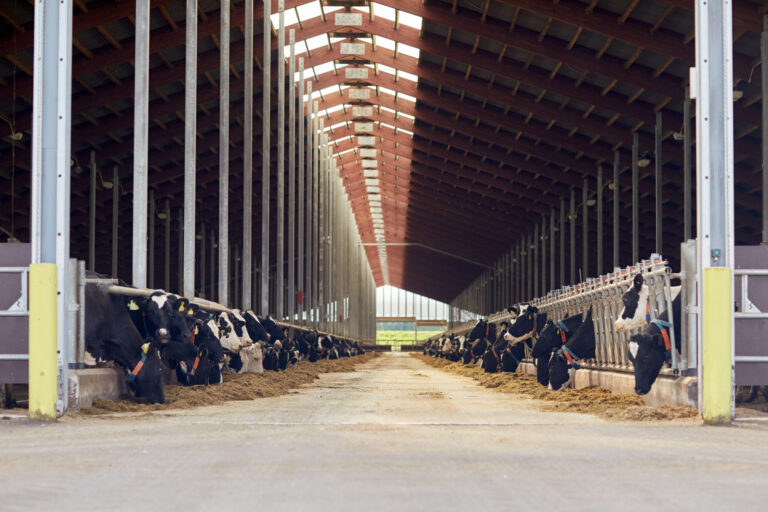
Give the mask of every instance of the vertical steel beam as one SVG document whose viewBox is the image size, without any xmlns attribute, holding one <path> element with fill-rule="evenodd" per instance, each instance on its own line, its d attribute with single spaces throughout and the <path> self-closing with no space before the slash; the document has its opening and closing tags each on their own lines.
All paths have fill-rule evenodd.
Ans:
<svg viewBox="0 0 768 512">
<path fill-rule="evenodd" d="M 201 223 L 200 248 L 200 280 L 199 291 L 205 298 L 212 299 L 211 296 L 206 294 L 206 273 L 207 269 L 206 264 L 206 245 L 207 233 L 205 223 Z M 194 292 L 192 295 L 188 295 L 188 297 L 192 297 L 196 295 Z M 212 252 L 212 246 L 211 248 L 211 254 Z"/>
<path fill-rule="evenodd" d="M 304 58 L 300 56 L 299 61 L 298 124 L 298 192 L 297 196 L 298 210 L 297 268 L 297 295 L 296 299 L 298 315 L 298 323 L 303 325 L 303 313 L 304 309 L 303 300 L 304 289 L 305 247 L 304 243 L 305 237 L 304 209 L 306 200 L 304 184 L 305 184 L 305 159 L 304 136 L 305 117 L 304 102 Z"/>
<path fill-rule="evenodd" d="M 148 264 L 147 287 L 151 288 L 155 288 L 155 245 L 156 207 L 154 197 L 154 190 L 150 188 L 149 195 L 149 212 L 147 221 L 148 223 L 148 241 L 149 245 L 148 258 Z"/>
<path fill-rule="evenodd" d="M 539 246 L 540 238 L 539 225 L 535 223 L 532 245 L 533 273 L 532 271 L 533 290 L 532 297 L 539 297 Z"/>
<path fill-rule="evenodd" d="M 230 0 L 221 0 L 220 59 L 220 85 L 219 168 L 219 210 L 218 214 L 219 236 L 218 252 L 219 256 L 218 275 L 218 298 L 220 305 L 229 306 L 229 246 L 228 242 L 229 226 L 229 142 L 230 96 L 229 92 L 230 54 Z"/>
<path fill-rule="evenodd" d="M 569 212 L 570 225 L 570 284 L 573 285 L 577 283 L 576 268 L 576 210 L 575 189 L 571 189 L 570 194 L 570 214 Z"/>
<path fill-rule="evenodd" d="M 654 154 L 655 170 L 655 252 L 662 255 L 663 201 L 663 180 L 662 174 L 663 170 L 662 147 L 662 115 L 661 111 L 656 111 L 655 134 L 655 150 Z"/>
<path fill-rule="evenodd" d="M 616 151 L 614 156 L 613 175 L 613 221 L 612 225 L 613 233 L 613 267 L 617 269 L 620 265 L 620 219 L 619 215 L 620 201 L 620 155 L 619 151 Z"/>
<path fill-rule="evenodd" d="M 244 130 L 243 153 L 243 214 L 242 263 L 242 290 L 241 305 L 243 310 L 252 310 L 252 270 L 253 204 L 253 86 L 254 75 L 253 70 L 254 57 L 253 52 L 254 41 L 253 10 L 253 0 L 245 0 L 245 24 L 244 43 L 245 47 L 243 80 L 244 84 Z"/>
<path fill-rule="evenodd" d="M 164 288 L 166 291 L 170 291 L 170 256 L 171 234 L 171 219 L 170 200 L 166 198 L 164 211 L 165 213 L 164 225 L 165 231 L 164 256 Z"/>
<path fill-rule="evenodd" d="M 692 158 L 691 114 L 691 108 L 690 87 L 685 87 L 685 97 L 683 109 L 683 145 L 684 163 L 683 170 L 684 174 L 683 179 L 684 219 L 683 223 L 684 227 L 684 242 L 692 238 L 691 201 L 691 193 L 692 189 L 691 182 Z M 764 141 L 763 146 L 764 155 L 767 147 Z M 768 108 L 768 101 L 763 108 Z M 763 129 L 764 137 L 768 136 Z M 762 120 L 766 120 L 766 115 L 764 115 Z M 762 67 L 763 73 L 767 72 Z"/>
<path fill-rule="evenodd" d="M 118 166 L 113 166 L 112 191 L 113 189 L 112 206 L 112 251 L 111 260 L 112 276 L 117 278 L 118 270 L 118 251 L 119 201 L 119 192 L 120 186 L 119 181 Z"/>
<path fill-rule="evenodd" d="M 597 263 L 596 276 L 600 276 L 604 271 L 604 262 L 603 217 L 603 168 L 601 164 L 598 168 L 596 192 L 597 190 L 596 205 L 597 211 L 596 215 L 597 227 Z"/>
<path fill-rule="evenodd" d="M 133 176 L 133 185 L 132 282 L 134 286 L 141 288 L 147 287 L 147 199 L 148 177 L 148 128 L 149 64 L 150 7 L 148 2 L 136 2 L 135 31 L 134 84 L 134 121 Z"/>
<path fill-rule="evenodd" d="M 271 7 L 271 0 L 264 0 L 263 21 L 263 55 L 262 74 L 263 78 L 262 93 L 263 102 L 262 107 L 262 199 L 261 254 L 260 311 L 262 315 L 267 315 L 269 311 L 269 227 L 270 205 L 270 149 L 271 83 Z"/>
<path fill-rule="evenodd" d="M 284 308 L 285 290 L 284 286 L 285 248 L 285 196 L 284 192 L 285 172 L 285 33 L 284 10 L 284 0 L 278 0 L 278 23 L 277 90 L 278 96 L 277 107 L 278 111 L 277 122 L 278 139 L 277 144 L 277 194 L 276 257 L 275 290 L 275 312 L 278 318 L 282 319 L 285 313 Z"/>
<path fill-rule="evenodd" d="M 89 257 L 88 266 L 90 271 L 95 271 L 95 243 L 96 235 L 95 231 L 96 217 L 96 191 L 97 173 L 95 151 L 90 151 L 90 176 L 89 199 Z"/>
<path fill-rule="evenodd" d="M 565 270 L 565 214 L 566 208 L 565 199 L 561 198 L 560 206 L 559 225 L 559 246 L 560 250 L 559 259 L 559 278 L 560 287 L 566 286 L 567 282 Z"/>
<path fill-rule="evenodd" d="M 763 245 L 768 244 L 768 100 L 761 101 L 762 117 L 762 223 L 761 242 Z M 763 15 L 763 30 L 761 33 L 761 90 L 763 98 L 768 98 L 768 15 Z"/>
<path fill-rule="evenodd" d="M 288 158 L 289 162 L 288 177 L 289 184 L 288 203 L 288 255 L 287 312 L 290 322 L 294 323 L 295 306 L 296 302 L 295 295 L 295 271 L 296 267 L 295 254 L 296 234 L 295 230 L 296 212 L 296 115 L 295 80 L 295 29 L 290 29 L 289 34 L 289 71 L 288 90 L 289 110 L 289 145 Z"/>
<path fill-rule="evenodd" d="M 240 266 L 239 246 L 235 244 L 233 248 L 233 265 L 234 269 L 233 294 L 232 292 L 233 300 L 233 306 L 238 307 L 239 294 L 240 290 L 239 287 L 241 282 L 239 270 Z"/>
<path fill-rule="evenodd" d="M 581 267 L 583 271 L 580 281 L 586 280 L 589 276 L 589 219 L 588 200 L 589 196 L 588 179 L 584 178 L 583 182 L 582 199 L 582 256 Z"/>
<path fill-rule="evenodd" d="M 70 189 L 72 22 L 73 1 L 67 0 L 46 0 L 36 2 L 34 21 L 32 155 L 30 240 L 31 244 L 30 293 L 39 294 L 38 300 L 30 301 L 30 318 L 49 316 L 55 299 L 56 326 L 44 326 L 34 321 L 30 333 L 30 346 L 44 349 L 30 352 L 30 373 L 34 376 L 30 391 L 29 410 L 30 418 L 52 420 L 67 407 L 68 395 L 67 391 L 69 352 L 68 334 L 69 290 Z M 53 269 L 48 264 L 56 263 L 54 284 Z"/>
<path fill-rule="evenodd" d="M 209 240 L 210 248 L 209 276 L 209 284 L 210 296 L 211 298 L 215 297 L 215 292 L 216 288 L 215 284 L 216 278 L 216 250 L 215 252 L 216 245 L 215 230 L 211 228 Z M 219 255 L 220 258 L 220 252 Z"/>
<path fill-rule="evenodd" d="M 638 162 L 639 147 L 638 134 L 636 131 L 633 136 L 632 155 L 632 244 L 632 264 L 637 263 L 639 256 L 639 185 Z"/>
<path fill-rule="evenodd" d="M 320 245 L 319 230 L 320 226 L 319 221 L 319 183 L 320 179 L 319 170 L 319 153 L 318 149 L 319 145 L 318 129 L 319 103 L 313 100 L 313 110 L 314 114 L 313 125 L 312 149 L 313 185 L 313 198 L 312 202 L 313 210 L 313 227 L 312 231 L 313 235 L 312 251 L 313 255 L 313 295 L 312 299 L 313 311 L 315 326 L 319 323 L 320 319 L 321 305 L 319 301 L 319 290 L 321 277 L 319 271 L 319 251 Z"/>
<path fill-rule="evenodd" d="M 193 297 L 195 293 L 195 250 L 196 222 L 195 218 L 196 198 L 196 148 L 197 74 L 197 0 L 186 0 L 185 71 L 185 111 L 184 122 L 185 126 L 184 149 L 184 216 L 183 285 L 180 290 L 186 297 Z"/>
<path fill-rule="evenodd" d="M 550 232 L 549 236 L 550 246 L 550 286 L 553 290 L 558 288 L 555 277 L 555 261 L 556 257 L 555 255 L 556 213 L 555 208 L 552 208 L 550 215 Z"/>
<path fill-rule="evenodd" d="M 696 72 L 692 81 L 696 86 L 696 127 L 697 176 L 698 286 L 700 350 L 703 356 L 700 360 L 699 386 L 702 391 L 700 405 L 704 421 L 708 423 L 727 423 L 732 419 L 734 411 L 733 380 L 734 364 L 733 267 L 734 263 L 733 188 L 733 69 L 732 1 L 728 0 L 697 0 L 695 12 L 696 22 Z"/>
<path fill-rule="evenodd" d="M 305 282 L 304 295 L 305 309 L 307 313 L 307 322 L 309 325 L 312 321 L 312 297 L 313 261 L 314 257 L 313 242 L 313 224 L 312 220 L 313 206 L 313 184 L 314 180 L 313 175 L 313 130 L 312 85 L 311 80 L 306 83 L 307 91 L 306 107 L 307 111 L 306 124 L 306 206 L 305 241 Z"/>
<path fill-rule="evenodd" d="M 184 230 L 184 210 L 183 207 L 178 209 L 178 234 L 177 273 L 178 279 L 177 284 L 176 293 L 182 294 L 184 278 L 184 241 L 185 237 Z"/>
</svg>

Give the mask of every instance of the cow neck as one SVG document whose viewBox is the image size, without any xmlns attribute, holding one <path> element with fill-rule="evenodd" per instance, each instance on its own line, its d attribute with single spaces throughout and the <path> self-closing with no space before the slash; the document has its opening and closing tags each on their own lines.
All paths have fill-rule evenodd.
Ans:
<svg viewBox="0 0 768 512">
<path fill-rule="evenodd" d="M 590 354 L 594 354 L 595 345 L 594 330 L 594 324 L 591 315 L 589 315 L 576 332 L 572 336 L 563 347 L 567 347 L 568 351 L 577 358 L 582 358 L 591 357 Z"/>
</svg>

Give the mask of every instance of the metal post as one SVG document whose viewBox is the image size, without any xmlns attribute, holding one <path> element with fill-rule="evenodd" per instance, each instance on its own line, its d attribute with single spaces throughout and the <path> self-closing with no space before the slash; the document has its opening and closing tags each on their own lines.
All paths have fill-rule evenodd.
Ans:
<svg viewBox="0 0 768 512">
<path fill-rule="evenodd" d="M 89 257 L 88 266 L 90 271 L 95 271 L 95 245 L 96 235 L 95 231 L 96 217 L 96 177 L 97 171 L 96 164 L 95 151 L 90 151 L 90 172 L 89 203 Z"/>
<path fill-rule="evenodd" d="M 219 241 L 218 252 L 219 256 L 218 275 L 218 295 L 219 303 L 225 306 L 229 305 L 229 247 L 228 243 L 229 217 L 229 113 L 230 104 L 229 97 L 230 39 L 230 0 L 221 0 L 220 68 L 220 83 L 219 172 Z"/>
<path fill-rule="evenodd" d="M 639 255 L 639 186 L 638 163 L 639 144 L 637 131 L 633 134 L 632 157 L 632 264 L 638 263 Z"/>
<path fill-rule="evenodd" d="M 588 201 L 589 194 L 588 185 L 588 179 L 584 178 L 583 182 L 582 199 L 582 258 L 581 265 L 583 274 L 581 280 L 586 280 L 589 276 L 589 240 Z"/>
<path fill-rule="evenodd" d="M 262 68 L 263 82 L 262 96 L 263 100 L 262 113 L 263 124 L 262 131 L 262 212 L 261 249 L 261 296 L 260 311 L 263 316 L 269 313 L 269 236 L 270 196 L 270 151 L 271 81 L 271 0 L 264 0 L 263 21 L 263 64 Z"/>
<path fill-rule="evenodd" d="M 170 255 L 171 233 L 171 223 L 170 200 L 166 198 L 165 205 L 165 233 L 164 256 L 164 288 L 166 291 L 170 291 Z"/>
<path fill-rule="evenodd" d="M 68 343 L 69 289 L 70 171 L 72 24 L 73 1 L 65 0 L 48 0 L 37 3 L 34 15 L 34 27 L 31 202 L 30 237 L 31 244 L 30 287 L 30 348 L 30 380 L 29 415 L 31 419 L 52 420 L 66 409 L 68 397 Z M 34 320 L 49 320 L 55 309 L 56 321 L 54 325 Z"/>
<path fill-rule="evenodd" d="M 308 324 L 312 322 L 312 310 L 313 302 L 312 287 L 314 251 L 313 244 L 313 221 L 312 223 L 314 197 L 313 196 L 313 184 L 314 180 L 313 175 L 313 126 L 312 81 L 306 82 L 307 92 L 306 109 L 307 107 L 306 130 L 306 202 L 305 245 L 305 257 L 304 262 L 306 271 L 305 278 L 304 301 L 306 305 L 307 319 Z"/>
<path fill-rule="evenodd" d="M 709 1 L 697 0 L 695 12 L 696 20 L 696 63 L 695 86 L 697 139 L 697 223 L 699 250 L 699 271 L 698 290 L 700 347 L 703 356 L 700 360 L 699 386 L 702 391 L 700 406 L 706 423 L 728 423 L 733 415 L 733 378 L 734 366 L 733 343 L 733 281 L 732 276 L 734 260 L 733 191 L 733 156 L 732 9 L 730 0 Z"/>
<path fill-rule="evenodd" d="M 684 235 L 683 240 L 684 242 L 692 238 L 691 205 L 691 191 L 692 189 L 691 182 L 692 150 L 691 137 L 691 107 L 690 88 L 686 86 L 683 113 L 683 138 L 684 170 L 683 183 L 684 213 Z M 763 108 L 768 108 L 768 103 Z M 763 144 L 764 149 L 767 146 Z M 763 119 L 767 118 L 764 115 Z"/>
<path fill-rule="evenodd" d="M 662 174 L 663 170 L 662 147 L 662 116 L 661 111 L 656 112 L 655 135 L 655 151 L 654 155 L 655 169 L 655 252 L 662 255 L 662 242 L 663 202 L 662 197 L 663 187 Z"/>
<path fill-rule="evenodd" d="M 298 104 L 299 108 L 298 121 L 298 226 L 297 232 L 298 234 L 297 245 L 297 295 L 296 299 L 298 315 L 298 323 L 303 325 L 303 318 L 304 304 L 303 295 L 305 288 L 304 282 L 305 254 L 304 239 L 305 241 L 304 207 L 306 200 L 304 184 L 305 182 L 305 159 L 304 136 L 305 117 L 304 102 L 304 59 L 302 56 L 299 60 L 299 81 Z"/>
<path fill-rule="evenodd" d="M 177 263 L 177 271 L 178 279 L 176 292 L 181 294 L 183 289 L 184 275 L 185 270 L 184 265 L 184 212 L 183 208 L 179 208 L 178 213 L 178 235 L 177 240 L 178 244 Z M 192 270 L 194 273 L 194 268 Z"/>
<path fill-rule="evenodd" d="M 148 242 L 149 246 L 148 257 L 148 266 L 147 285 L 150 289 L 155 287 L 155 238 L 156 212 L 154 196 L 154 190 L 150 189 L 149 194 L 149 212 L 147 221 L 148 223 Z"/>
<path fill-rule="evenodd" d="M 285 240 L 285 197 L 284 193 L 285 169 L 285 50 L 284 0 L 278 0 L 278 52 L 277 63 L 278 69 L 277 90 L 278 94 L 277 109 L 278 134 L 277 149 L 277 202 L 276 251 L 275 298 L 275 313 L 278 318 L 284 318 L 284 272 L 285 260 L 284 256 Z"/>
<path fill-rule="evenodd" d="M 547 243 L 549 234 L 547 228 L 547 215 L 542 215 L 542 233 L 540 246 L 542 267 L 541 266 L 542 295 L 546 295 L 547 291 Z"/>
<path fill-rule="evenodd" d="M 534 290 L 535 272 L 533 272 L 533 264 L 534 262 L 533 255 L 535 248 L 533 241 L 533 235 L 529 232 L 527 239 L 527 263 L 526 261 L 527 269 L 526 275 L 527 289 L 527 296 L 528 300 L 534 299 Z"/>
<path fill-rule="evenodd" d="M 253 293 L 252 286 L 252 261 L 253 213 L 253 83 L 254 76 L 253 69 L 254 56 L 253 51 L 254 38 L 253 13 L 253 0 L 245 0 L 244 69 L 243 79 L 244 83 L 244 131 L 243 154 L 243 214 L 242 263 L 242 291 L 241 304 L 243 310 L 251 310 Z"/>
<path fill-rule="evenodd" d="M 572 286 L 577 283 L 576 268 L 576 217 L 575 194 L 575 189 L 571 189 L 570 194 L 570 212 L 569 214 L 570 224 L 570 282 Z"/>
<path fill-rule="evenodd" d="M 617 150 L 614 157 L 613 176 L 613 222 L 612 226 L 613 232 L 613 267 L 617 269 L 620 265 L 620 227 L 619 223 L 620 179 L 619 173 L 620 169 L 620 154 Z"/>
<path fill-rule="evenodd" d="M 206 270 L 206 239 L 207 233 L 205 227 L 205 223 L 202 223 L 201 227 L 200 246 L 200 287 L 199 292 L 206 298 L 210 299 L 213 298 L 206 294 L 206 280 L 205 276 Z M 192 295 L 188 295 L 188 297 L 195 296 L 194 292 Z"/>
<path fill-rule="evenodd" d="M 532 250 L 531 248 L 533 263 L 533 271 L 531 275 L 533 283 L 533 290 L 532 297 L 539 297 L 539 237 L 540 239 L 539 230 L 539 225 L 535 223 L 532 244 Z"/>
<path fill-rule="evenodd" d="M 554 290 L 554 289 L 558 288 L 555 278 L 555 237 L 556 229 L 555 225 L 556 221 L 556 215 L 555 208 L 552 208 L 550 215 L 550 231 L 549 235 L 550 247 L 550 288 Z"/>
<path fill-rule="evenodd" d="M 596 202 L 597 214 L 596 212 L 597 228 L 597 265 L 596 276 L 600 276 L 604 271 L 604 256 L 603 252 L 604 248 L 603 237 L 603 167 L 598 165 L 597 184 L 596 189 L 597 193 Z"/>
<path fill-rule="evenodd" d="M 289 320 L 294 323 L 295 306 L 296 302 L 295 295 L 295 271 L 296 267 L 295 254 L 296 235 L 295 231 L 296 203 L 296 152 L 295 135 L 296 121 L 295 72 L 295 30 L 291 29 L 289 33 L 289 42 L 290 46 L 289 57 L 289 78 L 288 83 L 289 89 L 288 93 L 289 103 L 289 149 L 288 153 L 289 165 L 288 178 L 289 182 L 288 207 L 288 272 L 287 295 L 287 311 Z"/>
<path fill-rule="evenodd" d="M 565 214 L 566 208 L 565 199 L 562 197 L 560 205 L 559 228 L 560 235 L 559 237 L 560 253 L 559 258 L 560 280 L 559 282 L 561 287 L 566 285 L 567 281 L 565 271 Z"/>
<path fill-rule="evenodd" d="M 112 253 L 111 257 L 112 261 L 112 276 L 117 278 L 118 270 L 118 234 L 119 202 L 119 183 L 118 166 L 113 166 L 113 172 L 112 185 L 113 189 L 112 208 Z"/>
<path fill-rule="evenodd" d="M 197 0 L 186 0 L 185 68 L 185 115 L 184 119 L 185 127 L 184 150 L 184 196 L 183 285 L 180 290 L 186 297 L 193 297 L 195 293 L 195 225 L 196 161 L 197 65 Z"/>
<path fill-rule="evenodd" d="M 318 113 L 319 105 L 317 101 L 313 101 L 313 110 L 314 114 L 313 125 L 312 155 L 313 163 L 313 199 L 312 203 L 313 207 L 313 227 L 312 231 L 313 235 L 312 249 L 313 261 L 313 269 L 312 273 L 314 280 L 312 303 L 313 307 L 314 321 L 317 326 L 320 313 L 319 290 L 320 284 L 319 263 L 319 208 L 319 183 L 320 177 L 319 173 L 318 134 Z"/>
<path fill-rule="evenodd" d="M 233 297 L 234 307 L 237 307 L 237 302 L 239 298 L 239 283 L 241 282 L 239 270 L 239 263 L 240 259 L 239 252 L 239 247 L 236 245 L 234 245 L 233 250 L 234 281 L 233 286 Z"/>
<path fill-rule="evenodd" d="M 209 281 L 210 296 L 214 298 L 214 290 L 216 290 L 215 284 L 216 276 L 216 252 L 214 249 L 216 248 L 215 237 L 215 230 L 211 228 L 209 241 L 210 247 Z"/>
<path fill-rule="evenodd" d="M 148 161 L 148 106 L 149 84 L 149 57 L 150 7 L 148 2 L 136 2 L 135 33 L 134 98 L 133 205 L 132 281 L 134 286 L 145 289 L 147 282 L 147 205 Z"/>
<path fill-rule="evenodd" d="M 768 100 L 761 101 L 762 115 L 762 231 L 761 242 L 763 245 L 768 244 Z M 761 87 L 762 97 L 768 98 L 768 15 L 763 15 L 763 30 L 761 34 Z"/>
</svg>

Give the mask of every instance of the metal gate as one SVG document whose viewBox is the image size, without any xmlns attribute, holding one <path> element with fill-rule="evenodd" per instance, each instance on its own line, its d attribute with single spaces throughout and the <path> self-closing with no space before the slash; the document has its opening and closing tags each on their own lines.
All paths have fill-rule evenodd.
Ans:
<svg viewBox="0 0 768 512">
<path fill-rule="evenodd" d="M 28 280 L 29 266 L 31 255 L 30 244 L 12 243 L 2 243 L 0 247 L 0 384 L 23 384 L 28 382 Z"/>
<path fill-rule="evenodd" d="M 735 303 L 734 326 L 735 384 L 739 386 L 768 385 L 768 340 L 765 335 L 768 330 L 768 246 L 735 246 L 734 299 Z"/>
</svg>

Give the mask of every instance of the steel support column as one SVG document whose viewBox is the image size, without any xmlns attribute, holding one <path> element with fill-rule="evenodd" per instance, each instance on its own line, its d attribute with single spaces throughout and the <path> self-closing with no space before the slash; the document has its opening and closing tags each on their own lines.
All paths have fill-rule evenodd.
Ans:
<svg viewBox="0 0 768 512">
<path fill-rule="evenodd" d="M 603 218 L 603 166 L 598 166 L 597 182 L 596 189 L 597 196 L 596 199 L 596 207 L 597 211 L 596 215 L 597 229 L 597 267 L 595 276 L 600 276 L 604 271 L 604 261 Z"/>
<path fill-rule="evenodd" d="M 269 237 L 270 197 L 270 163 L 271 159 L 270 152 L 271 148 L 270 144 L 271 88 L 271 0 L 264 0 L 263 21 L 263 51 L 262 70 L 263 82 L 262 97 L 263 101 L 262 106 L 262 195 L 261 200 L 262 204 L 261 246 L 260 313 L 266 316 L 269 312 Z"/>
<path fill-rule="evenodd" d="M 219 83 L 220 87 L 219 106 L 220 110 L 219 143 L 219 204 L 218 219 L 219 233 L 218 253 L 219 257 L 218 274 L 218 297 L 219 303 L 225 306 L 229 306 L 229 246 L 228 242 L 229 218 L 229 141 L 230 97 L 229 90 L 230 56 L 230 0 L 221 0 L 220 67 L 220 74 Z"/>
<path fill-rule="evenodd" d="M 119 181 L 118 166 L 113 166 L 112 189 L 113 193 L 112 202 L 112 243 L 111 266 L 112 270 L 111 275 L 116 278 L 118 274 L 118 246 L 119 206 L 120 186 Z"/>
<path fill-rule="evenodd" d="M 289 78 L 288 82 L 289 122 L 288 180 L 289 184 L 288 199 L 288 248 L 287 305 L 287 312 L 290 322 L 294 323 L 295 305 L 295 271 L 296 267 L 295 252 L 296 235 L 295 231 L 296 203 L 296 143 L 296 125 L 295 68 L 295 30 L 291 29 L 289 33 L 289 42 L 290 46 L 289 57 Z"/>
<path fill-rule="evenodd" d="M 285 35 L 284 8 L 284 0 L 278 0 L 278 29 L 277 82 L 277 124 L 277 183 L 276 262 L 275 285 L 275 313 L 277 318 L 284 319 L 284 302 L 285 290 L 284 286 L 285 246 L 285 196 L 284 192 L 285 172 Z"/>
<path fill-rule="evenodd" d="M 569 213 L 570 224 L 570 284 L 573 285 L 577 283 L 576 268 L 576 210 L 575 189 L 571 189 L 570 194 L 570 215 Z"/>
<path fill-rule="evenodd" d="M 692 238 L 692 233 L 691 196 L 692 188 L 691 181 L 692 159 L 691 109 L 690 87 L 686 87 L 683 114 L 683 143 L 684 163 L 683 170 L 684 174 L 683 179 L 684 219 L 683 223 L 684 227 L 684 233 L 683 242 Z M 763 146 L 763 152 L 767 146 L 764 141 Z M 768 101 L 766 104 L 763 108 L 768 108 Z M 763 120 L 768 116 L 764 115 Z"/>
<path fill-rule="evenodd" d="M 96 223 L 96 196 L 97 172 L 95 151 L 90 151 L 90 173 L 89 196 L 89 238 L 88 242 L 89 248 L 89 254 L 88 267 L 90 271 L 95 271 L 95 251 L 96 231 L 95 227 Z"/>
<path fill-rule="evenodd" d="M 185 97 L 185 110 L 184 123 L 185 127 L 184 148 L 184 216 L 183 285 L 180 290 L 186 297 L 193 297 L 195 293 L 195 241 L 196 229 L 195 211 L 196 203 L 195 199 L 196 191 L 196 133 L 197 89 L 197 0 L 186 0 L 185 71 L 184 93 Z"/>
<path fill-rule="evenodd" d="M 633 134 L 632 157 L 632 202 L 631 206 L 632 210 L 632 260 L 631 264 L 635 264 L 638 260 L 639 256 L 639 185 L 638 162 L 639 144 L 637 131 Z"/>
<path fill-rule="evenodd" d="M 170 200 L 166 198 L 165 202 L 164 215 L 165 215 L 164 222 L 164 243 L 164 288 L 166 291 L 170 291 L 170 256 L 171 234 L 171 221 Z"/>
<path fill-rule="evenodd" d="M 304 278 L 305 260 L 306 256 L 305 251 L 305 224 L 304 220 L 305 212 L 304 210 L 306 201 L 305 190 L 305 155 L 304 134 L 305 120 L 304 97 L 304 58 L 300 56 L 299 61 L 298 125 L 298 195 L 297 264 L 297 295 L 296 299 L 298 315 L 298 323 L 303 325 L 304 299 L 304 293 L 305 287 Z"/>
<path fill-rule="evenodd" d="M 662 174 L 663 170 L 662 147 L 662 114 L 659 110 L 656 114 L 655 131 L 655 150 L 654 154 L 655 170 L 655 252 L 661 255 L 663 247 L 662 245 L 663 199 L 663 180 Z"/>
<path fill-rule="evenodd" d="M 581 266 L 583 273 L 579 281 L 585 281 L 589 276 L 589 221 L 588 200 L 589 196 L 588 179 L 584 178 L 583 182 L 582 199 L 582 257 Z"/>
<path fill-rule="evenodd" d="M 155 238 L 156 212 L 154 194 L 154 190 L 150 188 L 149 195 L 149 212 L 147 221 L 148 223 L 148 246 L 149 244 L 148 257 L 147 287 L 155 288 Z"/>
<path fill-rule="evenodd" d="M 244 67 L 243 79 L 244 85 L 244 119 L 243 162 L 243 226 L 242 249 L 242 290 L 241 305 L 243 310 L 252 310 L 252 270 L 253 204 L 253 81 L 254 77 L 253 68 L 254 57 L 253 52 L 254 41 L 253 10 L 253 0 L 245 0 Z"/>
<path fill-rule="evenodd" d="M 149 70 L 150 6 L 148 2 L 136 2 L 135 28 L 134 89 L 134 115 L 133 182 L 132 285 L 144 289 L 147 284 L 147 199 L 148 177 L 148 134 Z"/>
<path fill-rule="evenodd" d="M 620 201 L 620 155 L 619 151 L 616 151 L 614 156 L 613 175 L 613 222 L 612 226 L 613 232 L 613 267 L 617 269 L 620 265 L 620 219 L 619 215 Z"/>
<path fill-rule="evenodd" d="M 559 264 L 560 278 L 559 282 L 561 287 L 565 286 L 567 282 L 565 270 L 565 216 L 566 206 L 565 199 L 562 197 L 560 204 L 559 229 L 560 234 L 559 239 L 560 254 L 559 255 Z"/>
</svg>

